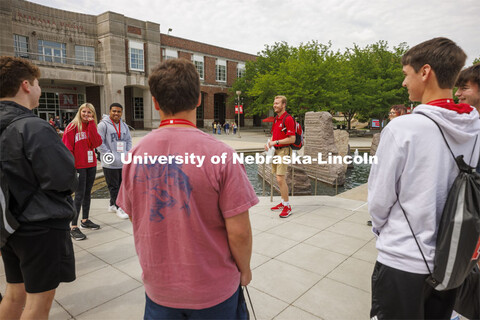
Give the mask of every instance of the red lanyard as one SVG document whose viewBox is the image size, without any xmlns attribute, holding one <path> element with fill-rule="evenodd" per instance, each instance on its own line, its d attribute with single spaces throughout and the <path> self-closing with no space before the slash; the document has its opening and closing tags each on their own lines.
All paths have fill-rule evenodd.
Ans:
<svg viewBox="0 0 480 320">
<path fill-rule="evenodd" d="M 180 124 L 183 125 L 187 125 L 192 126 L 196 128 L 196 125 L 189 121 L 184 119 L 167 119 L 160 122 L 159 128 L 163 126 Z"/>
<path fill-rule="evenodd" d="M 473 109 L 470 105 L 463 103 L 455 104 L 453 99 L 436 99 L 438 100 L 434 100 L 427 103 L 429 105 L 436 106 L 450 110 L 455 111 L 460 114 L 465 113 L 470 113 Z"/>
<path fill-rule="evenodd" d="M 93 150 L 92 145 L 89 139 L 88 125 L 88 121 L 87 124 L 87 130 L 84 131 L 84 127 L 83 129 L 84 123 L 82 122 L 81 124 L 82 128 L 82 132 L 85 132 L 85 134 L 87 137 L 87 144 L 89 148 L 89 150 Z M 76 128 L 77 130 L 77 127 Z"/>
<path fill-rule="evenodd" d="M 111 120 L 116 132 L 117 132 L 117 134 L 120 141 L 121 138 L 121 120 L 119 123 L 119 127 L 118 131 L 113 120 L 110 117 L 110 121 Z"/>
</svg>

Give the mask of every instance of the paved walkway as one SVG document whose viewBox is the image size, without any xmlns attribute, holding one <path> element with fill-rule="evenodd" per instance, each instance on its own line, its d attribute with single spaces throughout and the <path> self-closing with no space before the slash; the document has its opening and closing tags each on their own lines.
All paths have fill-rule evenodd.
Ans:
<svg viewBox="0 0 480 320">
<path fill-rule="evenodd" d="M 272 205 L 269 197 L 262 197 L 259 204 L 250 210 L 253 232 L 253 257 L 252 261 L 253 277 L 249 290 L 258 319 L 353 319 L 368 318 L 370 302 L 370 277 L 376 257 L 373 235 L 365 223 L 368 219 L 366 200 L 366 187 L 362 186 L 335 197 L 323 196 L 291 197 L 293 213 L 289 219 L 281 219 L 269 210 Z M 78 278 L 75 282 L 59 286 L 50 315 L 50 319 L 142 319 L 145 299 L 140 269 L 133 242 L 131 221 L 118 219 L 115 214 L 107 212 L 108 199 L 92 200 L 91 219 L 101 224 L 102 229 L 95 231 L 85 230 L 88 240 L 74 242 Z M 229 136 L 219 138 L 239 149 L 255 147 L 264 143 L 259 134 L 244 132 L 241 139 Z M 0 292 L 5 291 L 5 277 L 2 263 L 0 267 Z M 274 204 L 280 201 L 276 196 Z"/>
</svg>

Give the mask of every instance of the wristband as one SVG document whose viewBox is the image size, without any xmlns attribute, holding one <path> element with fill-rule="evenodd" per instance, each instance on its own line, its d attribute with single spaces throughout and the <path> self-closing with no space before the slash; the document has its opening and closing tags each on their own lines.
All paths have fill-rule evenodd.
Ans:
<svg viewBox="0 0 480 320">
<path fill-rule="evenodd" d="M 279 144 L 279 140 L 277 140 L 276 143 L 277 147 Z"/>
</svg>

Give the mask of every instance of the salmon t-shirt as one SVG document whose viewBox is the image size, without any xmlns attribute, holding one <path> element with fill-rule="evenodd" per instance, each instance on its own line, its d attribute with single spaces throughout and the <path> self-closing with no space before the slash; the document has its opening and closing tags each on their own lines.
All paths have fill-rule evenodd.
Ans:
<svg viewBox="0 0 480 320">
<path fill-rule="evenodd" d="M 157 304 L 172 308 L 203 309 L 217 305 L 232 296 L 240 284 L 240 274 L 230 251 L 225 224 L 225 219 L 245 212 L 259 201 L 248 179 L 244 166 L 233 161 L 234 149 L 195 128 L 177 127 L 166 126 L 153 131 L 142 139 L 131 151 L 131 160 L 128 155 L 125 160 L 132 163 L 123 165 L 123 177 L 117 203 L 132 219 L 135 245 L 143 273 L 142 277 L 148 297 Z M 225 161 L 221 162 L 223 153 Z"/>
</svg>

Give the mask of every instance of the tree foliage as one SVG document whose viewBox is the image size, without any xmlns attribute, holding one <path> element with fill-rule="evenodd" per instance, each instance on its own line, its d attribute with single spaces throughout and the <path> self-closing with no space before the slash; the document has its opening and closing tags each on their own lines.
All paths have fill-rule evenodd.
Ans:
<svg viewBox="0 0 480 320">
<path fill-rule="evenodd" d="M 354 116 L 362 120 L 373 118 L 383 119 L 387 115 L 391 105 L 408 102 L 408 94 L 402 87 L 403 74 L 400 60 L 407 47 L 404 43 L 390 50 L 387 43 L 382 41 L 363 47 L 355 45 L 342 52 L 332 50 L 331 43 L 323 44 L 313 41 L 295 47 L 290 46 L 285 42 L 276 43 L 272 46 L 266 46 L 255 61 L 246 63 L 246 75 L 235 82 L 232 91 L 241 90 L 248 114 L 266 115 L 271 108 L 275 95 L 285 95 L 288 99 L 287 111 L 302 120 L 306 111 L 319 111 L 342 112 L 349 124 Z"/>
</svg>

